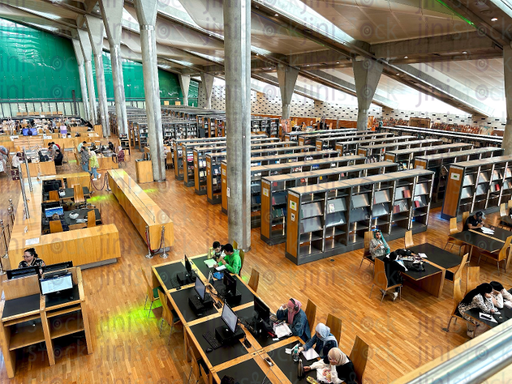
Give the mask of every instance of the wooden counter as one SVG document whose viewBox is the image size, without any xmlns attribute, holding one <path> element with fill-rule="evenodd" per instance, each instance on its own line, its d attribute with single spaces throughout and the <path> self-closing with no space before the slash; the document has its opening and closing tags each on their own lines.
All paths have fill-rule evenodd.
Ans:
<svg viewBox="0 0 512 384">
<path fill-rule="evenodd" d="M 9 246 L 9 256 L 5 264 L 8 269 L 15 269 L 22 260 L 23 251 L 27 248 L 33 247 L 41 258 L 48 264 L 58 263 L 71 260 L 75 266 L 84 266 L 92 263 L 105 264 L 110 263 L 121 256 L 118 230 L 114 224 L 101 225 L 95 227 L 52 234 L 42 235 L 42 181 L 32 180 L 33 192 L 30 192 L 27 182 L 25 188 L 27 196 L 30 218 L 23 220 L 24 209 L 23 200 L 20 195 L 16 211 L 16 216 Z M 26 245 L 27 240 L 35 239 L 37 243 L 32 245 Z"/>
<path fill-rule="evenodd" d="M 173 222 L 168 216 L 142 189 L 124 170 L 108 170 L 109 178 L 109 186 L 119 202 L 143 239 L 146 243 L 146 226 L 149 226 L 149 236 L 151 249 L 154 250 L 160 248 L 162 226 L 165 228 L 165 247 L 173 246 L 174 241 Z"/>
<path fill-rule="evenodd" d="M 97 155 L 99 166 L 98 170 L 103 170 L 118 169 L 119 167 L 118 163 L 114 161 L 112 157 L 111 156 L 107 157 L 106 157 L 102 155 Z"/>
<path fill-rule="evenodd" d="M 77 173 L 60 174 L 53 176 L 47 176 L 41 177 L 41 180 L 54 180 L 52 179 L 61 180 L 66 180 L 68 188 L 72 188 L 74 184 L 78 184 L 83 187 L 87 187 L 90 191 L 92 189 L 91 180 L 91 175 L 87 172 L 79 172 Z"/>
<path fill-rule="evenodd" d="M 53 161 L 45 161 L 47 162 L 30 163 L 28 164 L 31 177 L 56 175 L 56 171 L 55 162 Z M 22 166 L 22 170 L 26 173 L 26 168 Z"/>
</svg>

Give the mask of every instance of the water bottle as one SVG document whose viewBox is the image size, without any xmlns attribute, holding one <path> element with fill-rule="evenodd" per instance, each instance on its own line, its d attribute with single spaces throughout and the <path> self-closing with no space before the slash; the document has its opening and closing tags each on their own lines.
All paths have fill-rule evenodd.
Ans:
<svg viewBox="0 0 512 384">
<path fill-rule="evenodd" d="M 292 357 L 294 362 L 297 363 L 299 360 L 299 350 L 298 352 L 299 347 L 300 346 L 296 345 L 293 350 L 292 353 Z"/>
</svg>

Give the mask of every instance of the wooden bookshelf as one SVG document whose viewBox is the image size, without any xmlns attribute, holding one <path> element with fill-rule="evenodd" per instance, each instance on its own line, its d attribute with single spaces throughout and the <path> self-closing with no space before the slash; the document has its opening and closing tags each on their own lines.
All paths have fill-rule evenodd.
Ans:
<svg viewBox="0 0 512 384">
<path fill-rule="evenodd" d="M 386 152 L 390 151 L 394 151 L 403 149 L 416 148 L 437 145 L 441 144 L 441 141 L 437 139 L 426 139 L 424 140 L 417 140 L 400 142 L 363 146 L 359 146 L 356 154 L 363 156 L 367 158 L 371 161 L 383 161 Z"/>
<path fill-rule="evenodd" d="M 441 206 L 443 204 L 448 176 L 448 172 L 450 164 L 473 160 L 484 159 L 496 156 L 501 156 L 503 153 L 503 149 L 494 147 L 483 147 L 474 149 L 424 156 L 414 157 L 414 168 L 427 169 L 435 172 L 431 206 L 432 208 Z"/>
<path fill-rule="evenodd" d="M 317 150 L 336 149 L 336 143 L 342 141 L 347 142 L 364 140 L 375 139 L 381 139 L 394 136 L 394 134 L 386 132 L 362 131 L 361 134 L 333 136 L 317 138 L 315 144 Z"/>
<path fill-rule="evenodd" d="M 460 151 L 473 149 L 473 145 L 468 143 L 453 143 L 451 144 L 445 144 L 429 146 L 417 148 L 402 149 L 394 151 L 389 151 L 385 153 L 385 160 L 397 163 L 400 165 L 400 169 L 412 169 L 414 165 L 414 157 L 425 156 L 441 153 L 459 152 Z"/>
<path fill-rule="evenodd" d="M 280 244 L 286 241 L 286 232 L 287 190 L 291 188 L 314 185 L 320 185 L 326 183 L 348 179 L 365 177 L 397 171 L 399 166 L 390 162 L 380 162 L 378 163 L 361 164 L 342 167 L 319 170 L 282 175 L 268 176 L 262 178 L 261 183 L 262 194 L 261 195 L 261 239 L 270 245 Z"/>
<path fill-rule="evenodd" d="M 362 134 L 354 128 L 342 128 L 342 129 L 319 131 L 314 131 L 298 136 L 298 141 L 299 145 L 314 145 L 317 139 L 321 137 L 338 136 L 346 134 L 347 135 L 354 135 L 358 136 L 358 135 Z"/>
<path fill-rule="evenodd" d="M 415 136 L 391 136 L 389 137 L 380 138 L 372 139 L 350 140 L 341 140 L 335 143 L 335 149 L 342 155 L 346 155 L 357 154 L 359 146 L 375 145 L 387 143 L 391 143 L 411 141 L 415 139 Z"/>
<path fill-rule="evenodd" d="M 459 216 L 464 212 L 473 212 L 478 210 L 486 212 L 493 212 L 498 210 L 501 203 L 506 202 L 511 199 L 512 187 L 512 156 L 499 156 L 489 158 L 476 160 L 459 162 L 451 165 L 449 171 L 446 192 L 441 216 L 445 219 Z"/>
<path fill-rule="evenodd" d="M 357 128 L 335 128 L 337 129 L 328 130 L 306 131 L 293 131 L 285 134 L 285 141 L 298 141 L 301 136 L 312 134 L 325 134 L 323 133 L 339 134 L 351 132 L 357 132 Z"/>
<path fill-rule="evenodd" d="M 345 156 L 341 157 L 335 157 L 308 161 L 294 162 L 282 164 L 271 164 L 273 165 L 251 167 L 251 227 L 260 227 L 261 186 L 261 178 L 265 176 L 280 174 L 286 174 L 298 172 L 311 171 L 311 170 L 345 166 L 364 163 L 365 159 L 359 156 Z M 221 165 L 222 193 L 222 212 L 227 214 L 228 205 L 227 188 L 227 165 L 226 161 L 222 161 Z"/>
<path fill-rule="evenodd" d="M 433 177 L 435 173 L 425 170 L 408 170 L 385 174 L 315 185 L 293 188 L 288 190 L 286 245 L 286 257 L 298 265 L 361 248 L 364 244 L 364 233 L 374 227 L 380 229 L 388 241 L 403 237 L 406 231 L 411 230 L 415 233 L 427 230 Z"/>
</svg>

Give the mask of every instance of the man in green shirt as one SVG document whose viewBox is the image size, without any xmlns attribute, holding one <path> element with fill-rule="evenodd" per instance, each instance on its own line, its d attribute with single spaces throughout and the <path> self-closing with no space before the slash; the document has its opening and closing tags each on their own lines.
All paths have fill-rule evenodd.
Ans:
<svg viewBox="0 0 512 384">
<path fill-rule="evenodd" d="M 234 250 L 232 244 L 226 244 L 223 248 L 225 255 L 224 257 L 219 259 L 218 264 L 219 265 L 223 264 L 229 272 L 235 274 L 239 274 L 242 266 L 241 263 L 241 259 L 239 254 L 239 250 Z"/>
</svg>

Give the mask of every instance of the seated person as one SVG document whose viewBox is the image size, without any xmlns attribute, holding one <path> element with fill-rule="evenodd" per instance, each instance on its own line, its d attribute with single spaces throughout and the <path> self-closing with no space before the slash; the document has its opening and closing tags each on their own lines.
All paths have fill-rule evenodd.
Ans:
<svg viewBox="0 0 512 384">
<path fill-rule="evenodd" d="M 122 146 L 119 146 L 118 148 L 118 152 L 117 154 L 118 158 L 118 162 L 124 162 L 125 160 L 125 154 L 123 149 Z"/>
<path fill-rule="evenodd" d="M 225 266 L 227 271 L 234 274 L 239 274 L 241 267 L 241 259 L 239 254 L 239 250 L 234 250 L 232 244 L 227 244 L 222 247 L 225 257 L 220 257 L 216 265 L 216 267 L 221 265 Z"/>
<path fill-rule="evenodd" d="M 325 358 L 330 350 L 338 347 L 338 343 L 335 337 L 330 332 L 330 328 L 323 323 L 319 323 L 316 327 L 315 331 L 316 331 L 315 335 L 302 347 L 299 348 L 299 353 L 302 351 L 308 351 L 311 347 L 315 346 L 314 348 L 315 350 L 321 358 Z"/>
<path fill-rule="evenodd" d="M 496 312 L 495 308 L 492 301 L 492 293 L 493 289 L 490 283 L 483 283 L 478 286 L 466 294 L 462 301 L 458 304 L 458 309 L 462 317 L 469 322 L 468 325 L 467 335 L 472 339 L 475 335 L 475 328 L 479 325 L 477 321 L 465 313 L 474 308 L 479 308 L 483 312 L 487 314 L 492 314 Z"/>
<path fill-rule="evenodd" d="M 512 294 L 511 294 L 504 288 L 502 284 L 496 281 L 491 281 L 490 284 L 493 289 L 492 293 L 491 293 L 493 305 L 497 308 L 502 309 L 504 306 L 504 302 L 508 301 L 511 306 L 512 304 Z"/>
<path fill-rule="evenodd" d="M 311 337 L 310 329 L 308 321 L 305 312 L 301 308 L 302 304 L 297 300 L 291 298 L 287 304 L 283 304 L 277 312 L 276 317 L 280 320 L 286 320 L 287 324 L 289 325 L 293 335 L 301 338 L 304 342 L 308 342 Z"/>
<path fill-rule="evenodd" d="M 370 254 L 373 261 L 377 257 L 384 256 L 390 253 L 390 249 L 382 234 L 378 229 L 373 232 L 374 238 L 370 241 L 369 248 Z"/>
<path fill-rule="evenodd" d="M 477 211 L 471 216 L 467 219 L 463 229 L 465 231 L 467 231 L 471 229 L 475 229 L 483 227 L 483 214 L 481 211 Z"/>
<path fill-rule="evenodd" d="M 354 366 L 346 354 L 345 354 L 338 348 L 332 348 L 324 359 L 316 362 L 309 366 L 304 366 L 304 371 L 308 372 L 314 369 L 322 369 L 323 376 L 333 384 L 339 384 L 343 383 L 352 384 L 356 384 L 357 382 Z"/>
<path fill-rule="evenodd" d="M 225 254 L 222 246 L 219 241 L 215 241 L 212 246 L 212 250 L 211 248 L 212 254 L 208 255 L 216 260 L 217 260 L 221 257 L 225 257 Z"/>
<path fill-rule="evenodd" d="M 34 248 L 29 248 L 24 251 L 23 258 L 24 260 L 19 263 L 18 268 L 37 267 L 43 267 L 46 265 L 42 259 L 38 258 L 38 256 Z"/>
<path fill-rule="evenodd" d="M 388 282 L 388 287 L 393 286 L 398 284 L 402 284 L 403 279 L 400 272 L 406 272 L 408 269 L 401 264 L 397 262 L 397 252 L 391 252 L 388 256 L 384 258 L 385 270 L 386 275 Z M 393 293 L 393 298 L 392 296 L 393 302 L 398 297 L 399 287 L 397 287 Z"/>
<path fill-rule="evenodd" d="M 51 216 L 50 221 L 58 221 L 60 220 L 62 225 L 63 231 L 69 231 L 69 228 L 66 222 L 60 218 L 60 216 L 56 213 Z"/>
<path fill-rule="evenodd" d="M 58 151 L 57 149 L 56 154 L 54 159 L 56 167 L 57 166 L 61 166 L 63 161 L 63 155 L 59 149 Z"/>
<path fill-rule="evenodd" d="M 113 143 L 109 141 L 108 144 L 108 148 L 113 152 L 115 152 L 115 148 Z"/>
</svg>

